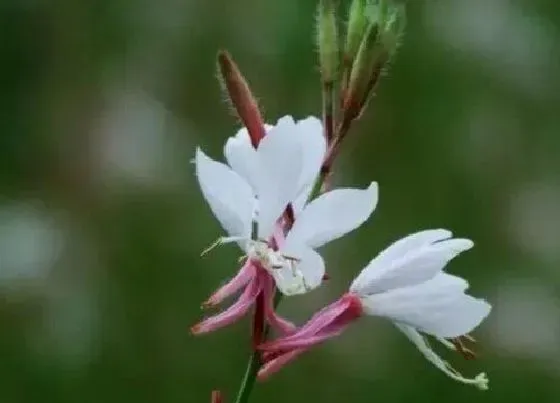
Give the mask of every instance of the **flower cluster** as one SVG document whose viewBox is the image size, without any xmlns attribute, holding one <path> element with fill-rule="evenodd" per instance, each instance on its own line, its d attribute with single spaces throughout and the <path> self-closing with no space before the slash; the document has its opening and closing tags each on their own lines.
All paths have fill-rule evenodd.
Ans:
<svg viewBox="0 0 560 403">
<path fill-rule="evenodd" d="M 426 230 L 409 235 L 392 244 L 369 262 L 358 275 L 342 297 L 317 313 L 305 324 L 299 327 L 276 313 L 274 303 L 277 290 L 285 296 L 304 294 L 320 286 L 325 276 L 325 263 L 317 249 L 357 228 L 366 222 L 375 209 L 378 199 L 378 186 L 374 181 L 363 189 L 346 188 L 331 190 L 314 198 L 322 162 L 326 159 L 327 148 L 322 123 L 313 116 L 296 122 L 290 117 L 283 117 L 273 126 L 265 125 L 266 133 L 254 148 L 248 130 L 242 129 L 225 143 L 224 153 L 227 164 L 215 161 L 198 149 L 195 158 L 197 178 L 204 198 L 227 234 L 213 244 L 237 243 L 244 253 L 240 269 L 234 277 L 210 296 L 204 306 L 214 306 L 237 294 L 237 300 L 221 313 L 209 317 L 191 328 L 194 334 L 206 333 L 234 323 L 252 308 L 280 335 L 274 340 L 263 340 L 262 327 L 253 335 L 254 347 L 260 354 L 259 380 L 266 378 L 312 347 L 341 334 L 351 323 L 364 316 L 375 316 L 387 318 L 412 341 L 427 359 L 453 379 L 485 390 L 489 382 L 483 372 L 472 379 L 464 377 L 443 360 L 430 348 L 426 336 L 430 336 L 469 357 L 473 354 L 463 343 L 492 309 L 487 302 L 467 295 L 468 282 L 443 271 L 451 259 L 474 246 L 470 239 L 453 238 L 452 232 L 442 229 Z"/>
<path fill-rule="evenodd" d="M 361 270 L 344 295 L 312 316 L 310 320 L 299 327 L 275 311 L 281 298 L 305 294 L 322 285 L 327 278 L 324 258 L 317 252 L 320 248 L 354 230 L 366 222 L 375 210 L 378 200 L 378 186 L 375 181 L 360 188 L 331 189 L 330 177 L 335 159 L 353 123 L 362 116 L 387 65 L 394 59 L 405 26 L 405 3 L 401 0 L 352 0 L 348 12 L 345 41 L 339 41 L 337 7 L 335 0 L 319 0 L 316 29 L 322 92 L 322 120 L 312 117 L 297 121 L 286 115 L 274 125 L 265 124 L 254 96 L 237 66 L 225 51 L 218 54 L 219 76 L 235 111 L 244 127 L 226 141 L 224 148 L 225 163 L 216 161 L 197 148 L 195 160 L 197 177 L 203 196 L 225 232 L 204 254 L 220 244 L 236 243 L 243 252 L 237 273 L 206 300 L 202 307 L 215 307 L 229 298 L 235 299 L 225 310 L 206 318 L 191 328 L 193 334 L 203 334 L 231 325 L 252 311 L 252 354 L 235 403 L 246 403 L 256 378 L 264 380 L 309 349 L 340 334 L 353 323 L 363 317 L 374 316 L 386 318 L 408 337 L 430 363 L 456 381 L 486 390 L 489 382 L 484 372 L 470 379 L 463 376 L 439 356 L 429 345 L 428 338 L 432 338 L 469 359 L 475 356 L 466 343 L 475 341 L 468 335 L 489 315 L 491 307 L 487 302 L 467 294 L 468 282 L 443 270 L 454 257 L 473 247 L 472 240 L 453 237 L 450 231 L 443 229 L 430 229 L 411 234 L 395 242 L 375 257 Z M 213 393 L 212 402 L 221 401 L 221 394 Z M 270 329 L 276 338 L 270 338 Z"/>
</svg>

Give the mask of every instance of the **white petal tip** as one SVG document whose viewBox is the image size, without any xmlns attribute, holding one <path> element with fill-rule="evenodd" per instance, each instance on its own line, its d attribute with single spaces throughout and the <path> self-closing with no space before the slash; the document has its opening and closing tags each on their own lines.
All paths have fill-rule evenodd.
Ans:
<svg viewBox="0 0 560 403">
<path fill-rule="evenodd" d="M 314 116 L 311 115 L 297 122 L 298 125 L 305 125 L 305 127 L 314 130 L 322 131 L 321 132 L 322 135 L 323 125 L 322 121 L 318 118 Z"/>
<path fill-rule="evenodd" d="M 379 187 L 377 182 L 373 181 L 373 183 L 372 181 L 368 187 L 368 191 L 369 190 L 376 193 L 378 192 L 378 189 Z"/>
<path fill-rule="evenodd" d="M 277 120 L 275 127 L 286 125 L 294 126 L 295 125 L 295 121 L 291 115 L 285 115 Z"/>
<path fill-rule="evenodd" d="M 205 170 L 213 163 L 217 163 L 214 160 L 204 153 L 200 147 L 196 148 L 195 156 L 193 160 L 196 167 L 197 173 L 198 174 L 200 174 L 200 170 Z"/>
<path fill-rule="evenodd" d="M 449 238 L 436 241 L 432 244 L 432 247 L 435 248 L 445 254 L 448 254 L 448 259 L 450 260 L 454 258 L 460 254 L 469 250 L 474 247 L 474 243 L 472 240 L 465 238 Z"/>
<path fill-rule="evenodd" d="M 195 152 L 195 156 L 194 161 L 196 163 L 202 158 L 208 158 L 205 153 L 204 153 L 200 147 L 197 147 Z"/>
<path fill-rule="evenodd" d="M 433 234 L 437 239 L 441 241 L 444 240 L 449 239 L 453 237 L 453 232 L 449 230 L 441 228 L 439 229 L 428 230 L 424 232 Z"/>
<path fill-rule="evenodd" d="M 482 318 L 480 321 L 484 320 L 490 313 L 492 309 L 492 305 L 488 302 L 485 300 L 480 299 L 479 302 L 480 308 L 480 314 Z"/>
<path fill-rule="evenodd" d="M 474 247 L 474 243 L 472 240 L 464 238 L 458 238 L 451 240 L 454 242 L 450 244 L 450 245 L 452 249 L 458 252 L 462 252 L 470 249 Z"/>
<path fill-rule="evenodd" d="M 487 300 L 471 297 L 470 308 L 469 313 L 474 326 L 471 328 L 474 330 L 490 313 L 492 309 L 491 304 L 486 301 Z M 468 333 L 472 330 L 468 331 L 463 333 Z"/>
<path fill-rule="evenodd" d="M 314 121 L 321 123 L 322 125 L 322 121 L 318 118 L 316 116 L 310 115 L 304 119 L 301 120 L 305 120 Z"/>
<path fill-rule="evenodd" d="M 379 186 L 377 182 L 371 182 L 367 190 L 371 196 L 373 200 L 374 209 L 376 207 L 378 202 Z"/>
</svg>

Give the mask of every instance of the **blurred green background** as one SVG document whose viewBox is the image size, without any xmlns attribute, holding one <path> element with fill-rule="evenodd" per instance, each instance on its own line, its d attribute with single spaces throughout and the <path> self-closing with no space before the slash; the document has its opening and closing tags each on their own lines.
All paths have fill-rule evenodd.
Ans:
<svg viewBox="0 0 560 403">
<path fill-rule="evenodd" d="M 197 339 L 187 329 L 202 317 L 199 304 L 236 269 L 237 249 L 224 246 L 202 260 L 198 253 L 218 236 L 220 229 L 198 191 L 191 162 L 196 144 L 220 159 L 222 143 L 238 129 L 215 79 L 215 54 L 220 47 L 229 49 L 257 93 L 269 123 L 288 113 L 298 118 L 320 114 L 320 91 L 313 34 L 315 0 L 245 0 L 213 2 L 198 0 L 1 0 L 0 13 L 0 403 L 69 402 L 207 402 L 212 389 L 219 388 L 231 402 L 249 354 L 249 321 Z M 336 184 L 363 186 L 373 179 L 380 183 L 380 204 L 370 223 L 324 250 L 332 279 L 322 288 L 304 297 L 285 300 L 280 312 L 300 322 L 341 293 L 364 264 L 391 241 L 422 228 L 445 227 L 475 240 L 477 247 L 451 264 L 450 270 L 471 280 L 473 294 L 487 297 L 496 308 L 477 332 L 480 360 L 466 363 L 458 356 L 448 357 L 467 375 L 488 371 L 492 389 L 484 393 L 451 381 L 425 361 L 401 334 L 381 320 L 363 320 L 339 338 L 304 356 L 255 390 L 252 402 L 507 402 L 560 401 L 560 86 L 560 3 L 555 0 L 411 0 L 405 43 L 365 117 L 354 128 L 336 165 Z"/>
</svg>

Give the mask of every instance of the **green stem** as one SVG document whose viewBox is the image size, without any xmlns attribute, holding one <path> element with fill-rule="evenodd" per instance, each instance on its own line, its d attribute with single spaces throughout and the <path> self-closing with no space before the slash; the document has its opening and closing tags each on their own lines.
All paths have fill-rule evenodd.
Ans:
<svg viewBox="0 0 560 403">
<path fill-rule="evenodd" d="M 235 401 L 237 403 L 246 403 L 251 393 L 256 380 L 256 376 L 260 365 L 260 360 L 258 351 L 254 351 L 251 355 L 243 378 L 241 383 L 237 397 Z"/>
<path fill-rule="evenodd" d="M 234 403 L 247 403 L 254 386 L 259 368 L 261 364 L 259 352 L 255 350 L 252 353 L 249 359 L 245 373 L 240 385 L 237 397 Z M 278 307 L 283 295 L 277 291 L 274 298 L 274 308 Z M 268 325 L 265 325 L 263 336 L 265 340 L 268 336 L 270 329 Z"/>
<path fill-rule="evenodd" d="M 322 101 L 324 134 L 328 145 L 332 142 L 334 133 L 334 128 L 335 112 L 334 108 L 335 102 L 335 95 L 333 82 L 324 82 L 322 88 Z"/>
</svg>

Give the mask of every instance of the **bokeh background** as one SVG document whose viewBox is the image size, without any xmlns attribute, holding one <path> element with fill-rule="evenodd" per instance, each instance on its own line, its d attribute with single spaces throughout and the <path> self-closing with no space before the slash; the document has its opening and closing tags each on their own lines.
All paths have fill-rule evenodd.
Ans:
<svg viewBox="0 0 560 403">
<path fill-rule="evenodd" d="M 212 389 L 219 388 L 232 401 L 249 352 L 249 321 L 204 337 L 193 338 L 187 329 L 202 317 L 200 302 L 236 269 L 237 249 L 224 246 L 202 260 L 198 254 L 221 233 L 197 189 L 191 160 L 197 144 L 219 159 L 224 140 L 238 128 L 215 78 L 215 53 L 225 47 L 232 53 L 257 94 L 269 123 L 288 113 L 300 118 L 320 114 L 320 92 L 313 35 L 315 0 L 243 0 L 215 2 L 196 0 L 1 0 L 0 9 L 0 403 L 207 402 Z M 424 0 L 410 2 L 409 23 L 402 49 L 366 115 L 355 127 L 336 166 L 336 184 L 363 186 L 373 179 L 380 183 L 380 204 L 370 223 L 324 250 L 332 279 L 322 288 L 305 297 L 285 299 L 280 311 L 299 322 L 342 293 L 361 267 L 389 242 L 418 229 L 444 227 L 475 240 L 477 247 L 451 264 L 450 270 L 471 280 L 473 294 L 487 297 L 496 308 L 477 333 L 480 360 L 466 363 L 458 356 L 448 356 L 465 374 L 488 371 L 492 388 L 486 393 L 452 382 L 429 364 L 401 334 L 382 320 L 363 320 L 338 339 L 309 353 L 255 390 L 252 402 L 509 402 L 557 402 L 560 394 L 560 3 L 555 0 Z"/>
</svg>

